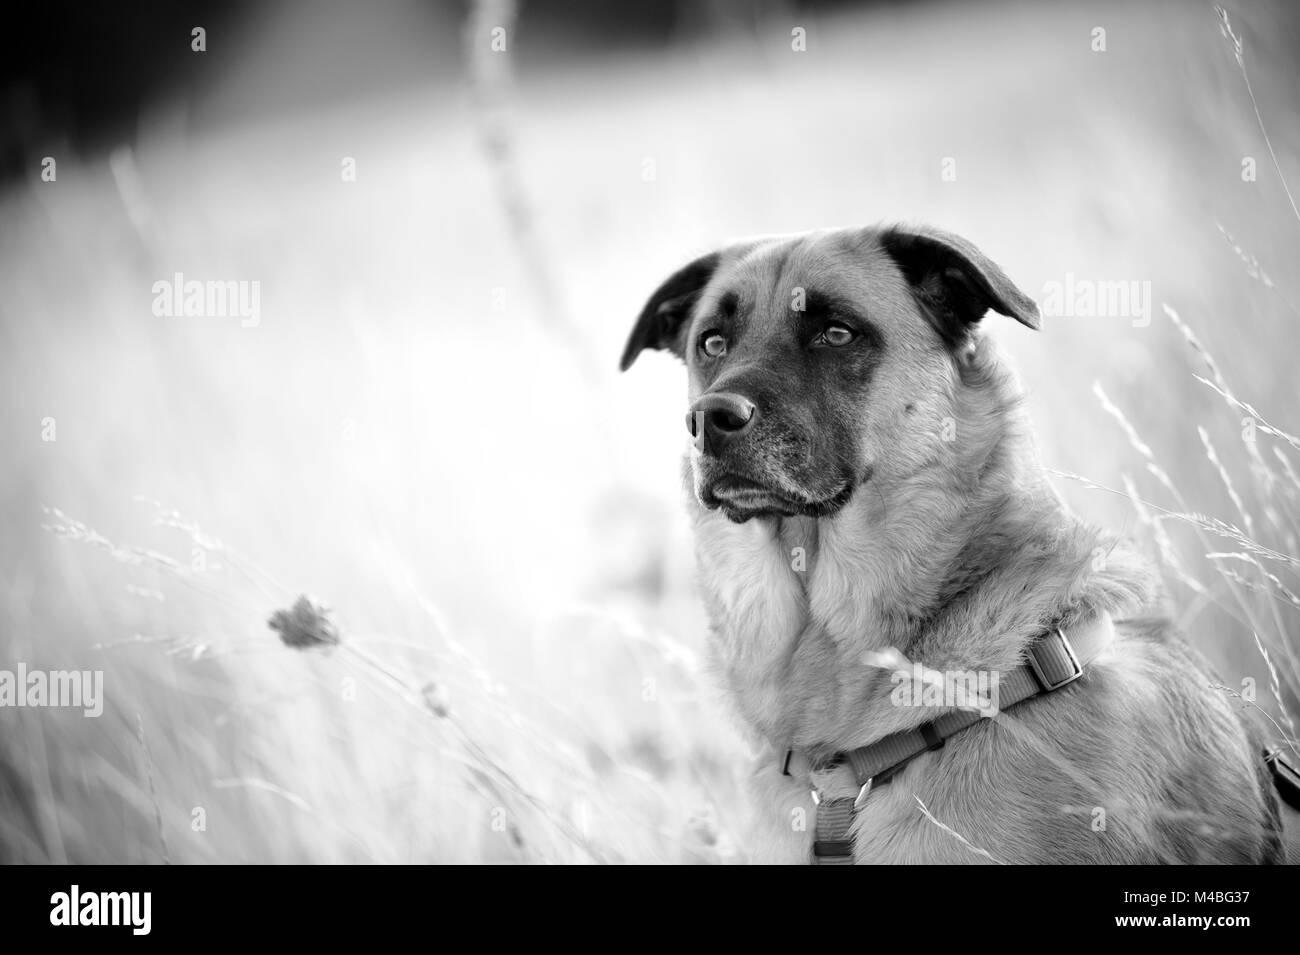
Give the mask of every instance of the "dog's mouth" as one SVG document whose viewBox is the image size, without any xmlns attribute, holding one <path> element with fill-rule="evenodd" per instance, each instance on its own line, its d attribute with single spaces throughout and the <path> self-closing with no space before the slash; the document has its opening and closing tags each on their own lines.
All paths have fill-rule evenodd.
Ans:
<svg viewBox="0 0 1300 955">
<path fill-rule="evenodd" d="M 733 521 L 742 522 L 753 517 L 768 516 L 826 516 L 837 511 L 847 503 L 854 491 L 854 482 L 847 481 L 833 494 L 824 498 L 798 498 L 742 474 L 726 473 L 710 481 L 701 489 L 700 498 L 704 506 L 710 509 L 720 509 Z"/>
</svg>

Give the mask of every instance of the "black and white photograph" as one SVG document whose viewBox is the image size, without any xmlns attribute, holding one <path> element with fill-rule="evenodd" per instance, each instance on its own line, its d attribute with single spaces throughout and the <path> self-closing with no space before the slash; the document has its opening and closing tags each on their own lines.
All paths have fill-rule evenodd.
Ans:
<svg viewBox="0 0 1300 955">
<path fill-rule="evenodd" d="M 1237 935 L 1282 923 L 1287 908 L 1249 895 L 1244 868 L 1175 876 L 1131 866 L 1275 866 L 1300 860 L 1300 40 L 1300 5 L 1282 0 L 913 0 L 270 0 L 55 3 L 14 15 L 0 72 L 0 859 L 53 884 L 23 921 L 146 936 L 169 907 L 136 892 L 170 864 L 238 885 L 241 866 L 333 866 L 347 886 L 357 865 L 892 865 L 1069 866 L 1110 873 L 1086 902 L 1087 921 L 1118 935 L 1156 926 Z"/>
</svg>

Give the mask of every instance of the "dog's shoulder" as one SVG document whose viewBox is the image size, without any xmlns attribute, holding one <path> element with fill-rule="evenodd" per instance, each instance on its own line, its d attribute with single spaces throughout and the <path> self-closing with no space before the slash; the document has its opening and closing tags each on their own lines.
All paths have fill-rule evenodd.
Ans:
<svg viewBox="0 0 1300 955">
<path fill-rule="evenodd" d="M 963 862 L 1135 864 L 1170 863 L 1254 864 L 1280 861 L 1278 809 L 1252 732 L 1243 733 L 1239 702 L 1223 691 L 1202 658 L 1169 620 L 1152 617 L 1120 622 L 1116 640 L 1076 684 L 1018 705 L 970 728 L 938 750 L 920 757 L 892 782 L 872 794 L 855 830 L 859 862 Z"/>
</svg>

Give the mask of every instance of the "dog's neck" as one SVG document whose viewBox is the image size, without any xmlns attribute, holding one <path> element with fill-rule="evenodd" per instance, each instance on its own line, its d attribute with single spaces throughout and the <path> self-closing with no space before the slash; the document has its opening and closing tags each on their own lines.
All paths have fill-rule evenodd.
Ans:
<svg viewBox="0 0 1300 955">
<path fill-rule="evenodd" d="M 1050 626 L 1068 626 L 1099 611 L 1133 612 L 1151 596 L 1134 590 L 1134 560 L 1066 514 L 1038 467 L 1015 386 L 992 365 L 964 376 L 955 396 L 956 439 L 934 460 L 908 474 L 871 478 L 840 513 L 824 518 L 760 518 L 738 525 L 697 506 L 696 541 L 713 629 L 713 653 L 736 705 L 746 722 L 773 746 L 852 748 L 935 717 L 934 710 L 891 704 L 891 672 L 876 665 L 870 653 L 895 648 L 910 660 L 939 671 L 1008 671 L 1018 664 L 1025 645 Z"/>
</svg>

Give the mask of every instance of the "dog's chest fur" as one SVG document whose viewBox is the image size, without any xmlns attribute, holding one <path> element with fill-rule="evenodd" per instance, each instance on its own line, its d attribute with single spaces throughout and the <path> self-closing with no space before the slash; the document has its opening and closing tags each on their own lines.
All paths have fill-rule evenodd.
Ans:
<svg viewBox="0 0 1300 955">
<path fill-rule="evenodd" d="M 716 658 L 741 716 L 765 737 L 809 744 L 829 742 L 809 735 L 823 733 L 836 721 L 841 687 L 852 679 L 873 681 L 873 674 L 860 657 L 864 651 L 880 647 L 885 627 L 870 597 L 874 581 L 887 573 L 872 555 L 849 547 L 821 528 L 815 518 L 751 521 L 739 526 L 713 515 L 702 515 L 697 525 L 697 552 L 713 625 Z M 822 692 L 811 696 L 792 689 L 819 686 Z"/>
<path fill-rule="evenodd" d="M 713 655 L 739 712 L 752 729 L 773 746 L 853 748 L 937 715 L 921 708 L 901 709 L 889 703 L 890 675 L 869 659 L 870 654 L 892 648 L 926 653 L 928 665 L 949 668 L 1010 668 L 1051 603 L 1046 597 L 1015 606 L 985 601 L 986 619 L 935 618 L 950 567 L 961 561 L 966 536 L 960 532 L 959 506 L 948 488 L 908 488 L 904 506 L 886 514 L 868 488 L 835 518 L 772 518 L 736 524 L 695 506 L 695 535 L 698 564 L 713 628 Z M 997 640 L 953 639 L 952 631 L 973 626 L 998 627 Z"/>
</svg>

